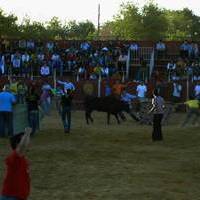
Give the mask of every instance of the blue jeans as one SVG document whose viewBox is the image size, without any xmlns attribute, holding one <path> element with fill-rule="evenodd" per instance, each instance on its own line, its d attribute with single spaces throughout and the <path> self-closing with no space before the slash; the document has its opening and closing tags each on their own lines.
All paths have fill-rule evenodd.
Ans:
<svg viewBox="0 0 200 200">
<path fill-rule="evenodd" d="M 18 94 L 17 97 L 19 105 L 20 104 L 24 104 L 25 102 L 25 95 L 21 94 Z"/>
<path fill-rule="evenodd" d="M 0 137 L 5 137 L 6 135 L 6 129 L 8 133 L 8 136 L 12 136 L 13 134 L 13 114 L 12 112 L 8 112 L 0 111 Z"/>
<path fill-rule="evenodd" d="M 42 102 L 41 106 L 43 111 L 44 111 L 45 115 L 49 115 L 50 111 L 50 103 L 46 100 L 42 101 Z"/>
<path fill-rule="evenodd" d="M 65 130 L 66 130 L 70 131 L 71 125 L 71 107 L 69 106 L 64 106 L 66 107 L 62 107 L 62 111 L 61 116 L 63 125 Z M 67 121 L 66 119 L 67 117 Z"/>
<path fill-rule="evenodd" d="M 0 195 L 0 200 L 19 200 L 19 199 L 15 197 L 1 196 Z"/>
<path fill-rule="evenodd" d="M 29 125 L 32 129 L 32 134 L 31 132 L 32 136 L 38 128 L 39 130 L 39 111 L 35 110 L 31 111 L 29 111 L 28 114 Z"/>
</svg>

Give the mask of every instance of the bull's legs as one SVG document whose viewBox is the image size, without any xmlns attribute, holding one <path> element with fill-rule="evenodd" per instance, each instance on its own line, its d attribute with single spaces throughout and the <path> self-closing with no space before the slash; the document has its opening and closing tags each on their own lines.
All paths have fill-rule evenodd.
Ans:
<svg viewBox="0 0 200 200">
<path fill-rule="evenodd" d="M 86 123 L 89 124 L 89 115 L 87 111 L 86 110 L 85 115 Z"/>
<path fill-rule="evenodd" d="M 119 119 L 118 114 L 114 114 L 115 118 L 117 119 L 117 123 L 120 124 L 120 120 Z"/>
<path fill-rule="evenodd" d="M 93 123 L 94 120 L 93 119 L 91 116 L 91 111 L 88 111 L 88 109 L 85 113 L 86 123 L 89 124 L 89 120 Z"/>
<path fill-rule="evenodd" d="M 124 121 L 126 121 L 126 118 L 123 112 L 119 112 L 119 114 L 120 118 Z"/>
<path fill-rule="evenodd" d="M 94 120 L 93 119 L 91 115 L 91 114 L 90 112 L 89 118 L 92 123 L 93 123 Z"/>
<path fill-rule="evenodd" d="M 140 118 L 138 116 L 131 112 L 128 112 L 128 113 L 132 118 L 133 119 L 136 121 L 140 121 Z"/>
<path fill-rule="evenodd" d="M 111 113 L 107 112 L 107 122 L 108 126 L 110 123 L 110 114 Z"/>
</svg>

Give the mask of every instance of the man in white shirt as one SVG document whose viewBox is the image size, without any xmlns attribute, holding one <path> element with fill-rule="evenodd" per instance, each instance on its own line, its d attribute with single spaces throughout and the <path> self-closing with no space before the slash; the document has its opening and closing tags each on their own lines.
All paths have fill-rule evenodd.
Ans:
<svg viewBox="0 0 200 200">
<path fill-rule="evenodd" d="M 46 49 L 47 47 L 48 51 L 52 52 L 54 47 L 54 43 L 52 42 L 47 42 L 46 45 Z"/>
<path fill-rule="evenodd" d="M 89 43 L 85 42 L 83 42 L 83 44 L 82 42 L 80 46 L 81 50 L 85 51 L 89 50 L 90 46 Z"/>
<path fill-rule="evenodd" d="M 136 90 L 137 92 L 137 96 L 142 103 L 145 99 L 147 90 L 146 84 L 145 86 L 144 82 L 142 82 L 137 86 Z"/>
<path fill-rule="evenodd" d="M 173 60 L 171 61 L 167 64 L 168 80 L 169 81 L 171 81 L 173 72 L 175 72 L 176 66 L 176 64 Z"/>
<path fill-rule="evenodd" d="M 30 56 L 26 51 L 23 55 L 22 53 L 21 61 L 22 59 L 22 70 L 23 74 L 28 74 L 30 70 L 29 61 L 30 63 Z"/>
<path fill-rule="evenodd" d="M 181 99 L 182 87 L 182 85 L 177 82 L 175 82 L 174 81 L 173 86 L 172 101 L 175 103 L 180 103 Z"/>
<path fill-rule="evenodd" d="M 124 53 L 123 53 L 121 54 L 120 55 L 118 59 L 118 69 L 121 73 L 122 72 L 126 70 L 126 64 L 128 57 L 129 56 Z"/>
<path fill-rule="evenodd" d="M 40 72 L 41 76 L 46 77 L 50 75 L 50 68 L 46 63 L 41 67 Z"/>
<path fill-rule="evenodd" d="M 19 74 L 21 71 L 21 56 L 17 51 L 16 53 L 11 55 L 11 61 L 13 69 L 13 73 L 16 75 L 20 75 Z"/>
<path fill-rule="evenodd" d="M 139 49 L 139 45 L 136 43 L 132 43 L 129 48 L 130 48 L 130 50 L 134 51 L 138 51 Z"/>
<path fill-rule="evenodd" d="M 2 55 L 0 51 L 0 75 L 4 74 L 5 72 L 5 58 L 3 54 Z"/>
<path fill-rule="evenodd" d="M 44 53 L 40 52 L 37 56 L 37 59 L 39 63 L 42 63 L 44 61 L 44 57 L 45 59 Z"/>
<path fill-rule="evenodd" d="M 156 50 L 158 59 L 159 58 L 163 58 L 165 54 L 166 50 L 166 47 L 165 42 L 164 44 L 162 40 L 160 40 L 156 45 Z"/>
<path fill-rule="evenodd" d="M 22 56 L 22 62 L 25 63 L 29 62 L 30 61 L 30 57 L 28 53 L 26 51 Z"/>
<path fill-rule="evenodd" d="M 28 40 L 27 43 L 27 49 L 34 49 L 35 47 L 35 42 L 32 40 Z"/>
</svg>

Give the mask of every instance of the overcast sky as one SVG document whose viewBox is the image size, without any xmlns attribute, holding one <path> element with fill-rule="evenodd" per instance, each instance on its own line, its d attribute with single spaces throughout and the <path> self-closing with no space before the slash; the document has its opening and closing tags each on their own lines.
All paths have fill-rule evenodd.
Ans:
<svg viewBox="0 0 200 200">
<path fill-rule="evenodd" d="M 128 2 L 128 0 L 0 0 L 0 7 L 7 13 L 12 13 L 19 17 L 20 21 L 24 16 L 28 15 L 32 20 L 41 21 L 46 22 L 44 21 L 50 20 L 53 16 L 57 16 L 62 20 L 68 20 L 66 21 L 72 20 L 83 21 L 87 19 L 91 21 L 95 24 L 97 24 L 97 16 L 98 4 L 101 3 L 101 23 L 112 19 L 113 15 L 114 15 L 119 11 L 119 7 L 122 2 Z M 156 3 L 158 3 L 159 7 L 173 9 L 181 9 L 187 7 L 193 10 L 195 14 L 200 15 L 200 0 L 155 0 Z M 143 6 L 146 0 L 135 0 L 132 2 L 137 2 L 139 6 Z"/>
</svg>

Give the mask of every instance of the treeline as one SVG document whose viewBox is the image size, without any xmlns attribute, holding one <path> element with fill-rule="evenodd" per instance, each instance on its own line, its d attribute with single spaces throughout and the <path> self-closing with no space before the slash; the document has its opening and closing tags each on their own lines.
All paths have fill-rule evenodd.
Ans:
<svg viewBox="0 0 200 200">
<path fill-rule="evenodd" d="M 200 40 L 200 17 L 196 15 L 190 10 L 186 8 L 182 10 L 168 10 L 159 8 L 158 5 L 151 1 L 141 8 L 139 8 L 135 3 L 130 3 L 122 4 L 118 13 L 112 20 L 107 22 L 100 27 L 100 32 L 98 32 L 93 23 L 87 20 L 83 22 L 70 21 L 63 24 L 57 17 L 54 17 L 49 21 L 45 23 L 37 22 L 36 21 L 32 22 L 27 16 L 19 25 L 17 17 L 11 14 L 9 15 L 6 14 L 0 9 L 0 36 L 2 37 L 32 39 L 46 39 L 50 40 L 55 39 L 78 39 L 82 40 L 87 39 L 109 39 L 132 40 L 157 40 L 161 39 L 170 40 L 182 40 L 187 39 L 196 40 Z"/>
</svg>

